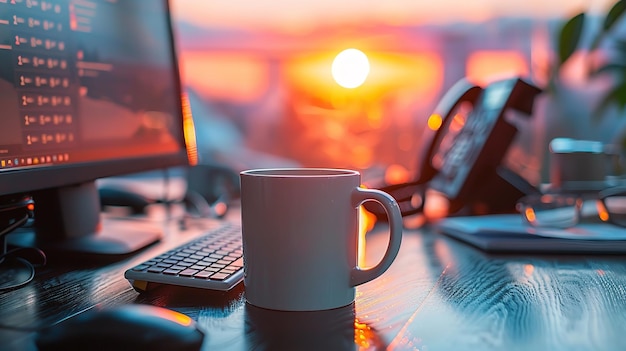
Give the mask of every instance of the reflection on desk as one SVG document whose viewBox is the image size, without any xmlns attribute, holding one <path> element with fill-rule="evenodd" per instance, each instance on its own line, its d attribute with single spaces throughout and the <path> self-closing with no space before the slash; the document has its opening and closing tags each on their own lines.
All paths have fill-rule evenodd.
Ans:
<svg viewBox="0 0 626 351">
<path fill-rule="evenodd" d="M 626 348 L 623 332 L 626 328 L 626 260 L 623 256 L 525 255 L 491 255 L 426 228 L 406 231 L 399 255 L 389 270 L 378 279 L 357 288 L 356 303 L 343 309 L 309 314 L 276 312 L 259 309 L 245 304 L 243 285 L 226 294 L 162 286 L 147 294 L 137 294 L 123 277 L 124 270 L 143 260 L 200 234 L 192 230 L 172 232 L 160 243 L 133 257 L 113 263 L 72 266 L 52 263 L 37 272 L 35 280 L 21 289 L 0 294 L 0 344 L 7 350 L 34 350 L 34 330 L 53 324 L 94 307 L 133 303 L 147 303 L 176 310 L 192 317 L 208 334 L 203 347 L 207 350 L 223 350 L 272 349 L 285 346 L 296 349 L 312 347 L 370 350 L 528 350 L 622 350 Z M 387 230 L 381 225 L 367 235 L 368 264 L 374 264 L 387 247 Z"/>
</svg>

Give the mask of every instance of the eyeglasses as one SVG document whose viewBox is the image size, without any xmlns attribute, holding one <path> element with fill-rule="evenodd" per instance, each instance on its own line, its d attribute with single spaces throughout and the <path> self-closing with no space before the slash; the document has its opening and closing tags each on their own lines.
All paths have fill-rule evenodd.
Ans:
<svg viewBox="0 0 626 351">
<path fill-rule="evenodd" d="M 602 222 L 611 223 L 618 226 L 626 227 L 626 187 L 609 187 L 597 193 L 554 193 L 530 195 L 521 198 L 517 204 L 517 209 L 528 224 L 538 227 L 569 228 L 581 222 Z"/>
</svg>

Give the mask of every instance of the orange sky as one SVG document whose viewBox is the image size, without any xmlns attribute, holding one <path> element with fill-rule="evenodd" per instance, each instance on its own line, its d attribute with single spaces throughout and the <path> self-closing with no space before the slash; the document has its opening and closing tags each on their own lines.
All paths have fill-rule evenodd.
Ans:
<svg viewBox="0 0 626 351">
<path fill-rule="evenodd" d="M 359 22 L 368 20 L 390 24 L 403 24 L 433 22 L 444 22 L 458 20 L 475 21 L 501 15 L 520 15 L 545 17 L 552 16 L 565 16 L 584 9 L 594 11 L 601 10 L 612 4 L 613 0 L 444 0 L 429 1 L 409 0 L 301 0 L 297 1 L 289 0 L 172 0 L 174 10 L 177 17 L 193 23 L 203 25 L 212 24 L 216 26 L 253 28 L 262 27 L 295 31 L 306 30 L 322 23 L 353 21 Z"/>
</svg>

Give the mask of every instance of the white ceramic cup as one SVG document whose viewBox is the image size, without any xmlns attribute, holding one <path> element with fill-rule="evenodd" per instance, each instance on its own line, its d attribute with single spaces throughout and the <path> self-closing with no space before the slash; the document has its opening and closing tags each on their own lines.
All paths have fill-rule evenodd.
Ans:
<svg viewBox="0 0 626 351">
<path fill-rule="evenodd" d="M 255 306 L 274 310 L 293 311 L 309 311 L 333 309 L 351 304 L 355 298 L 355 287 L 379 276 L 389 268 L 400 248 L 402 233 L 402 218 L 398 205 L 393 197 L 381 191 L 361 188 L 360 172 L 350 170 L 311 168 L 290 168 L 252 170 L 241 172 L 241 207 L 243 239 L 245 295 L 247 302 Z M 387 250 L 378 265 L 365 269 L 358 267 L 358 208 L 364 201 L 376 201 L 382 205 L 388 216 L 390 227 L 390 237 Z"/>
</svg>

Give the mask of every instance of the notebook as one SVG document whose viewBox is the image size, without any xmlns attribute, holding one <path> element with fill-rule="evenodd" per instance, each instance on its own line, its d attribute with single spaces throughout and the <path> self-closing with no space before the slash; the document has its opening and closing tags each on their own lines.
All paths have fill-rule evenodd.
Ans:
<svg viewBox="0 0 626 351">
<path fill-rule="evenodd" d="M 475 246 L 489 252 L 524 252 L 547 253 L 610 253 L 617 254 L 626 252 L 626 228 L 604 223 L 598 223 L 580 224 L 574 227 L 565 229 L 547 228 L 538 228 L 527 225 L 518 214 L 494 215 L 447 218 L 436 224 L 435 228 L 442 233 Z"/>
</svg>

